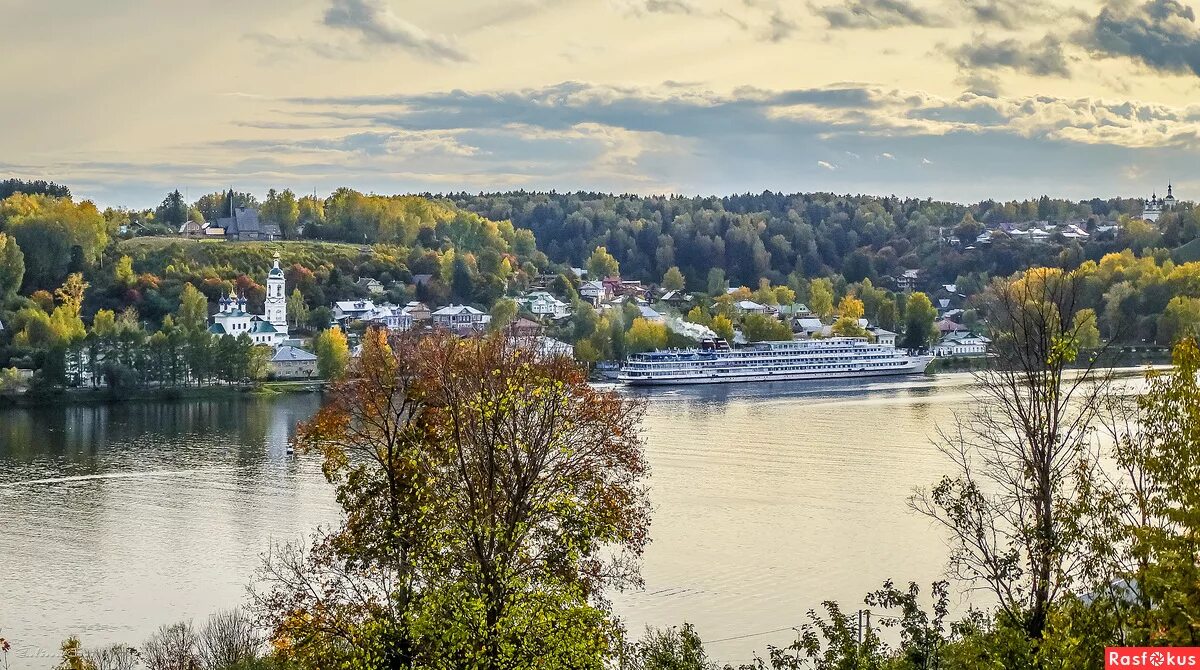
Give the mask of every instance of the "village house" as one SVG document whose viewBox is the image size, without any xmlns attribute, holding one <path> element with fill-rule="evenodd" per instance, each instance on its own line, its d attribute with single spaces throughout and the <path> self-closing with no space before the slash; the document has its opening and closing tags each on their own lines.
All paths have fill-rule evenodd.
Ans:
<svg viewBox="0 0 1200 670">
<path fill-rule="evenodd" d="M 422 302 L 418 301 L 410 301 L 404 307 L 405 312 L 411 316 L 415 324 L 430 321 L 432 313 L 429 307 Z"/>
<path fill-rule="evenodd" d="M 490 320 L 490 315 L 468 305 L 450 305 L 437 310 L 432 313 L 432 322 L 435 327 L 445 328 L 456 331 L 473 330 L 482 330 Z"/>
<path fill-rule="evenodd" d="M 383 285 L 378 279 L 366 277 L 358 279 L 356 283 L 357 286 L 372 295 L 380 295 L 384 293 L 385 289 Z"/>
<path fill-rule="evenodd" d="M 369 314 L 375 311 L 376 307 L 373 301 L 369 300 L 353 300 L 349 301 L 338 301 L 334 303 L 333 310 L 333 317 L 336 322 L 343 326 L 351 322 L 367 320 Z"/>
<path fill-rule="evenodd" d="M 273 375 L 276 379 L 311 379 L 317 375 L 317 356 L 307 351 L 291 346 L 280 346 L 275 352 L 270 361 L 271 370 Z"/>
<path fill-rule="evenodd" d="M 224 238 L 228 240 L 243 241 L 273 240 L 279 238 L 281 234 L 278 224 L 262 221 L 259 216 L 258 210 L 253 208 L 237 208 L 228 216 L 219 218 L 210 228 L 220 229 Z"/>
<path fill-rule="evenodd" d="M 546 291 L 535 291 L 517 299 L 518 304 L 531 313 L 539 317 L 557 319 L 570 315 L 570 308 L 568 304 L 556 298 Z"/>
<path fill-rule="evenodd" d="M 986 355 L 987 347 L 990 342 L 988 338 L 974 335 L 967 331 L 946 334 L 931 350 L 933 355 L 941 357 L 973 357 Z"/>
<path fill-rule="evenodd" d="M 579 292 L 582 299 L 588 301 L 594 306 L 598 306 L 612 299 L 613 295 L 610 286 L 602 281 L 589 281 L 583 283 L 580 287 Z"/>
</svg>

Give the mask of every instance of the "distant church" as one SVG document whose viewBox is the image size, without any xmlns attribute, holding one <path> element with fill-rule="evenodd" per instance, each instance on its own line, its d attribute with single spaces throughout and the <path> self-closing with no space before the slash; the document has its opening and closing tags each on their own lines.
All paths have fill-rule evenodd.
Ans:
<svg viewBox="0 0 1200 670">
<path fill-rule="evenodd" d="M 247 302 L 244 295 L 238 295 L 232 289 L 228 296 L 223 296 L 218 302 L 219 309 L 213 316 L 209 332 L 218 335 L 228 335 L 236 337 L 246 333 L 257 344 L 277 347 L 283 345 L 288 338 L 288 330 L 286 308 L 285 277 L 280 265 L 280 256 L 276 252 L 272 269 L 269 271 L 266 283 L 267 290 L 263 315 L 247 313 Z"/>
<path fill-rule="evenodd" d="M 1162 199 L 1157 198 L 1156 192 L 1144 205 L 1142 218 L 1152 222 L 1156 221 L 1163 212 L 1175 209 L 1176 200 L 1173 194 L 1172 185 L 1169 183 L 1166 197 Z"/>
</svg>

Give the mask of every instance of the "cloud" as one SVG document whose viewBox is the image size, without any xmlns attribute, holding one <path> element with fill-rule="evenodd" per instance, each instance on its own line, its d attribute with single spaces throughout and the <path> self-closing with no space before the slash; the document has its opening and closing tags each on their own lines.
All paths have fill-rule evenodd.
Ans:
<svg viewBox="0 0 1200 670">
<path fill-rule="evenodd" d="M 932 165 L 933 163 L 932 161 L 927 158 L 922 158 L 921 163 L 923 165 Z"/>
<path fill-rule="evenodd" d="M 1025 27 L 1039 19 L 1044 17 L 1044 7 L 1039 7 L 1039 3 L 1031 2 L 1027 0 L 961 0 L 963 7 L 967 12 L 973 23 L 980 24 L 997 25 L 1009 30 L 1014 30 Z"/>
<path fill-rule="evenodd" d="M 965 91 L 974 95 L 985 97 L 998 98 L 1001 93 L 999 80 L 993 75 L 989 73 L 979 72 L 966 72 L 956 80 L 958 83 L 964 86 Z"/>
<path fill-rule="evenodd" d="M 816 163 L 818 167 L 826 170 L 833 171 L 837 170 L 837 166 L 829 162 L 822 160 L 820 160 Z"/>
<path fill-rule="evenodd" d="M 1192 8 L 1175 0 L 1151 0 L 1139 6 L 1133 6 L 1125 2 L 1109 2 L 1078 37 L 1079 41 L 1094 54 L 1111 57 L 1125 57 L 1162 72 L 1200 74 L 1200 30 L 1197 30 L 1195 14 Z"/>
<path fill-rule="evenodd" d="M 334 0 L 323 15 L 323 25 L 355 35 L 363 44 L 400 48 L 430 60 L 454 62 L 468 62 L 470 58 L 447 38 L 432 34 L 396 15 L 383 0 Z"/>
<path fill-rule="evenodd" d="M 655 14 L 653 13 L 692 15 L 701 13 L 700 9 L 689 0 L 613 0 L 613 3 L 621 10 L 636 15 Z"/>
<path fill-rule="evenodd" d="M 813 11 L 825 19 L 831 29 L 882 29 L 906 26 L 936 26 L 944 24 L 943 19 L 930 13 L 906 0 L 845 0 L 840 4 L 820 6 L 810 5 Z"/>
<path fill-rule="evenodd" d="M 1013 39 L 989 41 L 982 35 L 976 35 L 974 40 L 947 51 L 956 61 L 960 67 L 967 70 L 1007 68 L 1037 76 L 1053 76 L 1070 77 L 1070 71 L 1062 44 L 1056 37 L 1048 36 L 1037 42 L 1026 43 Z"/>
<path fill-rule="evenodd" d="M 891 153 L 887 152 L 883 152 L 876 157 L 888 160 L 895 160 L 895 156 Z"/>
</svg>

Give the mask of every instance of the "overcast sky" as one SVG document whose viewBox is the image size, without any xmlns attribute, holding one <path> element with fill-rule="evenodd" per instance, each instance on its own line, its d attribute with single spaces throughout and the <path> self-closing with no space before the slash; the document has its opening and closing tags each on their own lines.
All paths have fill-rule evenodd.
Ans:
<svg viewBox="0 0 1200 670">
<path fill-rule="evenodd" d="M 1172 0 L 1043 3 L 1026 0 L 235 0 L 145 2 L 140 0 L 0 0 L 5 29 L 0 58 L 0 175 L 51 178 L 104 205 L 150 206 L 175 187 L 196 196 L 227 186 L 260 193 L 271 187 L 324 194 L 341 185 L 382 193 L 536 189 L 702 194 L 771 190 L 895 194 L 950 199 L 1146 195 L 1173 180 L 1180 198 L 1200 193 L 1200 32 L 1192 6 Z"/>
</svg>

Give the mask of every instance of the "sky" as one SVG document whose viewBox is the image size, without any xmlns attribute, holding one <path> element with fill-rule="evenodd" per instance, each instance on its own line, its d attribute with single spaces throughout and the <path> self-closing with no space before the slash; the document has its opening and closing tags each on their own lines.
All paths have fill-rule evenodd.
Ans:
<svg viewBox="0 0 1200 670">
<path fill-rule="evenodd" d="M 323 195 L 340 186 L 381 193 L 557 189 L 634 193 L 723 194 L 769 190 L 885 194 L 965 201 L 989 198 L 1146 196 L 1173 181 L 1177 197 L 1191 199 L 1200 189 L 1200 33 L 1193 6 L 1178 0 L 454 0 L 162 0 L 0 0 L 6 35 L 0 43 L 0 176 L 53 179 L 103 206 L 151 207 L 177 187 L 190 198 L 229 187 L 262 195 L 269 187 Z"/>
</svg>

